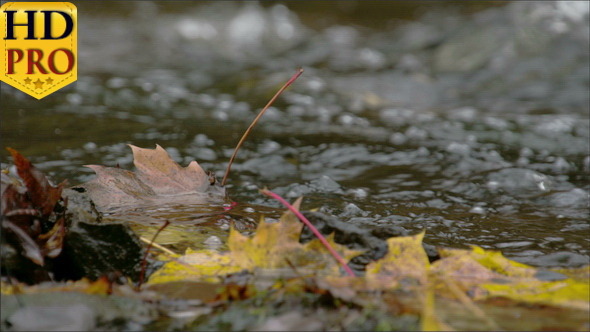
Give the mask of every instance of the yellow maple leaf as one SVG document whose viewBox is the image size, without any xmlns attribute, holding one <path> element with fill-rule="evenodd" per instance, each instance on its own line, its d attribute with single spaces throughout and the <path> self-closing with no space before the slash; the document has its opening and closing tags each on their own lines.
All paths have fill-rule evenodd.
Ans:
<svg viewBox="0 0 590 332">
<path fill-rule="evenodd" d="M 244 270 L 267 269 L 276 269 L 296 267 L 298 273 L 304 273 L 311 272 L 322 275 L 338 275 L 340 266 L 317 238 L 302 245 L 298 240 L 303 226 L 292 212 L 287 212 L 275 223 L 260 222 L 254 236 L 250 237 L 241 234 L 236 229 L 231 229 L 228 241 L 229 252 L 220 253 L 212 250 L 189 250 L 176 261 L 168 262 L 151 276 L 148 284 L 154 284 L 189 279 L 198 279 L 211 280 L 211 277 L 219 276 Z M 335 243 L 333 235 L 326 237 L 331 246 L 343 256 L 346 261 L 361 253 Z M 301 198 L 294 205 L 297 209 L 300 204 Z"/>
<path fill-rule="evenodd" d="M 560 281 L 552 281 L 530 280 L 515 281 L 507 284 L 487 283 L 479 286 L 487 291 L 487 297 L 505 297 L 517 301 L 529 303 L 533 303 L 555 305 L 589 311 L 590 309 L 590 288 L 588 282 L 583 282 L 570 279 Z"/>
<path fill-rule="evenodd" d="M 486 250 L 477 246 L 471 246 L 472 250 L 454 249 L 439 249 L 441 259 L 433 263 L 431 271 L 438 279 L 431 279 L 431 283 L 439 283 L 438 294 L 445 295 L 444 287 L 440 287 L 441 281 L 452 279 L 462 291 L 470 291 L 474 300 L 481 300 L 496 297 L 505 297 L 519 302 L 547 304 L 586 310 L 590 310 L 590 287 L 587 279 L 579 279 L 567 275 L 574 273 L 575 269 L 550 271 L 563 274 L 563 280 L 541 280 L 537 278 L 540 270 L 534 267 L 511 260 L 503 256 L 501 252 L 492 250 Z M 588 266 L 584 269 L 578 269 L 577 274 L 587 275 Z"/>
<path fill-rule="evenodd" d="M 522 278 L 527 277 L 533 277 L 538 270 L 533 267 L 505 258 L 500 251 L 486 250 L 478 246 L 472 245 L 470 250 L 440 248 L 439 253 L 442 258 L 450 257 L 465 256 L 465 255 L 472 258 L 490 271 L 503 275 L 511 277 L 518 277 Z"/>
<path fill-rule="evenodd" d="M 400 280 L 404 280 L 408 281 L 412 279 L 416 281 L 420 285 L 426 285 L 430 264 L 427 255 L 422 246 L 422 240 L 425 233 L 424 231 L 413 236 L 401 237 L 395 237 L 387 239 L 388 247 L 388 252 L 386 256 L 377 261 L 368 264 L 366 269 L 367 273 L 367 278 L 372 279 L 377 283 L 389 288 L 394 287 Z"/>
</svg>

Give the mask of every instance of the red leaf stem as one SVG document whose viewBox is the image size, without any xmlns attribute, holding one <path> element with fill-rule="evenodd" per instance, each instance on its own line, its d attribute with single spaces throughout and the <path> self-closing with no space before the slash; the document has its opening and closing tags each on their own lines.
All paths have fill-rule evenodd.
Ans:
<svg viewBox="0 0 590 332">
<path fill-rule="evenodd" d="M 303 214 L 289 203 L 283 198 L 277 194 L 266 189 L 264 189 L 260 192 L 275 199 L 282 203 L 286 207 L 292 212 L 306 225 L 311 229 L 314 234 L 327 249 L 342 266 L 346 272 L 350 276 L 355 276 L 354 272 L 353 272 L 344 260 L 329 243 L 327 240 Z"/>
</svg>

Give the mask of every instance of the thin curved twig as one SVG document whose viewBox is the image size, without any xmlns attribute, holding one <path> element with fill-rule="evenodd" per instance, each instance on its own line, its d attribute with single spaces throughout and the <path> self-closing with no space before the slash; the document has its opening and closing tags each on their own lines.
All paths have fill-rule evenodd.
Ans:
<svg viewBox="0 0 590 332">
<path fill-rule="evenodd" d="M 231 167 L 239 149 L 240 149 L 243 143 L 253 128 L 265 112 L 274 102 L 283 91 L 289 86 L 303 73 L 303 69 L 299 68 L 297 72 L 282 86 L 255 118 L 247 129 L 244 133 L 236 146 L 227 166 L 226 171 L 222 180 L 221 185 L 225 186 L 228 177 L 230 172 Z"/>
</svg>

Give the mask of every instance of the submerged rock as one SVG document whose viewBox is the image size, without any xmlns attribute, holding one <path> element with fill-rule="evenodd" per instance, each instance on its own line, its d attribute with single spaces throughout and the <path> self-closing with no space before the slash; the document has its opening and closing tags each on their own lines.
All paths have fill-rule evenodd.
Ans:
<svg viewBox="0 0 590 332">
<path fill-rule="evenodd" d="M 94 203 L 87 194 L 83 191 L 67 188 L 62 192 L 62 196 L 67 199 L 68 203 L 66 213 L 66 220 L 72 221 L 83 221 L 91 223 L 97 223 L 102 221 L 102 214 L 97 209 Z"/>
<path fill-rule="evenodd" d="M 94 279 L 110 273 L 116 273 L 136 281 L 139 277 L 140 263 L 143 256 L 143 247 L 138 237 L 126 223 L 103 223 L 101 214 L 87 194 L 75 189 L 66 189 L 63 194 L 68 200 L 66 214 L 68 226 L 65 235 L 63 252 L 54 262 L 53 271 L 57 279 L 76 280 L 84 277 Z"/>
<path fill-rule="evenodd" d="M 398 226 L 393 226 L 389 228 L 375 228 L 361 227 L 357 225 L 341 221 L 335 217 L 318 212 L 303 212 L 307 219 L 324 235 L 335 234 L 335 242 L 346 246 L 355 250 L 365 250 L 364 254 L 354 257 L 349 263 L 350 267 L 358 272 L 364 271 L 365 266 L 372 261 L 380 259 L 386 255 L 388 251 L 387 239 L 396 236 L 408 236 L 408 230 Z M 424 243 L 422 244 L 431 262 L 439 258 L 435 248 L 431 245 Z M 310 241 L 316 237 L 309 228 L 305 226 L 302 231 L 300 241 L 304 243 Z"/>
<path fill-rule="evenodd" d="M 134 281 L 138 280 L 141 260 L 143 256 L 143 248 L 136 234 L 124 223 L 93 224 L 85 222 L 76 222 L 68 231 L 65 238 L 64 252 L 56 261 L 55 275 L 59 279 L 78 279 L 83 277 L 94 279 L 106 274 L 114 272 L 130 278 Z"/>
</svg>

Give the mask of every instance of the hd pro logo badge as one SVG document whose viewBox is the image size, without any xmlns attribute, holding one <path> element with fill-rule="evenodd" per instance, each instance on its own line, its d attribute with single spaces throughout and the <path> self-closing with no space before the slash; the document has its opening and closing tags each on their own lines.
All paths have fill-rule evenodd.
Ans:
<svg viewBox="0 0 590 332">
<path fill-rule="evenodd" d="M 77 80 L 77 9 L 73 4 L 66 2 L 8 2 L 1 6 L 0 23 L 2 27 L 2 73 L 0 79 L 6 83 L 38 99 L 42 98 Z"/>
</svg>

